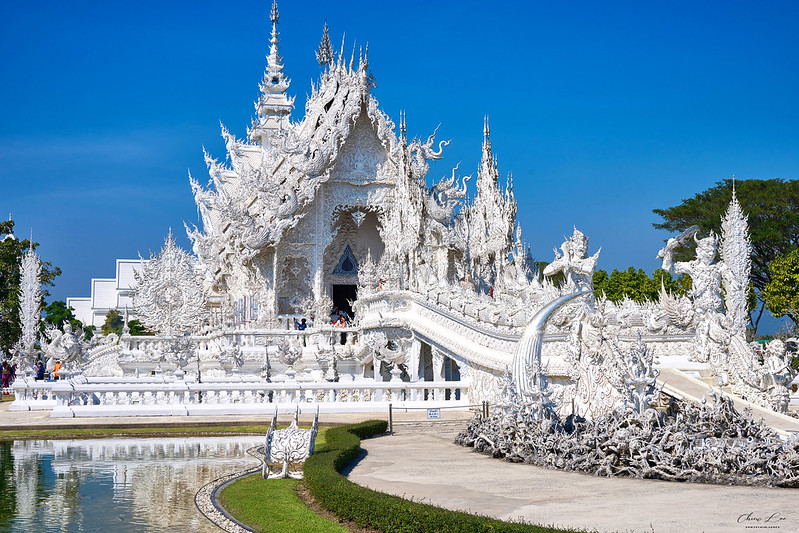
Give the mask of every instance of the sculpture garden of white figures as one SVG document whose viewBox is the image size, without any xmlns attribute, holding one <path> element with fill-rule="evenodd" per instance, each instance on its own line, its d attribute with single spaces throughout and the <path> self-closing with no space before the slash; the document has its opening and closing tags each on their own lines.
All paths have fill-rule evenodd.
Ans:
<svg viewBox="0 0 799 533">
<path fill-rule="evenodd" d="M 657 388 L 653 359 L 639 334 L 637 346 L 625 350 L 618 346 L 619 329 L 620 314 L 608 310 L 604 299 L 572 321 L 571 349 L 578 354 L 565 360 L 579 367 L 576 386 L 568 384 L 558 398 L 548 390 L 548 377 L 541 367 L 540 346 L 547 318 L 577 292 L 555 299 L 534 317 L 517 347 L 512 374 L 505 377 L 504 397 L 490 417 L 477 416 L 455 442 L 510 460 L 610 476 L 620 475 L 672 480 L 799 487 L 799 438 L 784 440 L 762 421 L 756 423 L 749 412 L 737 413 L 730 398 L 713 393 L 714 401 L 697 408 L 675 399 L 666 411 L 655 411 L 651 405 L 662 394 Z M 698 240 L 696 226 L 669 240 L 659 254 L 665 270 L 692 276 L 693 286 L 687 316 L 680 318 L 679 327 L 695 326 L 694 358 L 711 365 L 723 384 L 728 381 L 734 394 L 778 411 L 787 410 L 788 384 L 793 377 L 783 342 L 776 340 L 768 344 L 761 363 L 755 350 L 746 343 L 741 303 L 748 286 L 750 244 L 745 218 L 734 195 L 723 221 L 723 262 L 716 263 L 717 240 L 714 235 Z M 694 261 L 674 263 L 673 250 L 691 237 L 697 242 L 697 257 Z M 686 307 L 686 302 L 661 293 L 668 318 L 679 313 L 668 306 Z M 560 263 L 545 270 L 545 276 L 561 270 L 567 276 L 565 286 L 580 284 L 568 279 L 568 262 L 559 257 Z M 564 256 L 571 250 L 586 251 L 564 242 Z M 723 282 L 729 315 L 724 313 Z M 570 399 L 574 404 L 570 415 L 565 408 Z"/>
<path fill-rule="evenodd" d="M 311 428 L 307 430 L 298 427 L 299 406 L 298 406 L 290 426 L 284 429 L 277 429 L 277 408 L 270 424 L 266 437 L 264 451 L 265 458 L 262 470 L 263 479 L 285 478 L 302 479 L 303 475 L 302 466 L 306 459 L 314 454 L 315 442 L 318 431 L 318 408 Z"/>
</svg>

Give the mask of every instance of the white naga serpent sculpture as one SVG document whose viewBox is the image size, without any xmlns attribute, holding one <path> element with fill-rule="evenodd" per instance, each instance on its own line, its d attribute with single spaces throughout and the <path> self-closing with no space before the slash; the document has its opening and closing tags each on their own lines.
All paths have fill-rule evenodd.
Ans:
<svg viewBox="0 0 799 533">
<path fill-rule="evenodd" d="M 545 387 L 544 378 L 541 372 L 541 353 L 546 323 L 553 313 L 566 303 L 578 297 L 590 294 L 592 290 L 583 289 L 576 292 L 558 297 L 539 310 L 526 327 L 524 332 L 516 347 L 513 359 L 511 371 L 517 393 L 525 397 L 538 395 Z"/>
</svg>

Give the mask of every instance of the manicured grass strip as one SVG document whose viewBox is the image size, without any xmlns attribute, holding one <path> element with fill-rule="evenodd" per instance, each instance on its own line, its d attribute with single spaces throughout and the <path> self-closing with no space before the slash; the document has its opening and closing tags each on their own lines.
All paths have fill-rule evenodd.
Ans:
<svg viewBox="0 0 799 533">
<path fill-rule="evenodd" d="M 226 510 L 239 521 L 260 532 L 306 532 L 310 533 L 343 532 L 348 531 L 338 524 L 314 513 L 300 499 L 296 491 L 300 482 L 292 479 L 262 479 L 259 473 L 239 480 L 226 487 L 221 491 L 219 500 Z"/>
<path fill-rule="evenodd" d="M 304 471 L 306 485 L 317 502 L 340 518 L 354 522 L 361 527 L 373 528 L 388 533 L 457 532 L 533 532 L 540 533 L 570 531 L 502 521 L 486 517 L 448 510 L 382 493 L 354 484 L 338 472 L 354 460 L 360 453 L 360 438 L 386 432 L 387 421 L 368 421 L 360 424 L 329 429 L 326 436 L 328 442 L 306 461 Z"/>
</svg>

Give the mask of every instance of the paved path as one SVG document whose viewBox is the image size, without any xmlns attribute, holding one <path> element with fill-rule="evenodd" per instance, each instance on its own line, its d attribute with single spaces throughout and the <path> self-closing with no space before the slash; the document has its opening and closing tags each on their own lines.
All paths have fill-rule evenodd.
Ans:
<svg viewBox="0 0 799 533">
<path fill-rule="evenodd" d="M 799 532 L 799 490 L 720 486 L 633 479 L 601 478 L 575 473 L 561 472 L 523 464 L 514 464 L 477 453 L 451 443 L 464 422 L 434 425 L 395 423 L 395 435 L 364 440 L 361 445 L 368 453 L 348 474 L 352 481 L 377 490 L 448 508 L 490 515 L 504 519 L 522 519 L 531 523 L 601 531 L 644 532 L 698 532 L 751 533 L 760 531 Z"/>
</svg>

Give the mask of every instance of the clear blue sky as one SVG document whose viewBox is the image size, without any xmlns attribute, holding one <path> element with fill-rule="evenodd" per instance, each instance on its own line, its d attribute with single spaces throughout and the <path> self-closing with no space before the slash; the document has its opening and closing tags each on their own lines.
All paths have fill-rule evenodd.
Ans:
<svg viewBox="0 0 799 533">
<path fill-rule="evenodd" d="M 370 66 L 379 86 L 373 92 L 393 120 L 405 109 L 410 135 L 426 136 L 440 123 L 439 137 L 452 139 L 444 160 L 433 167 L 433 177 L 444 176 L 461 160 L 460 173 L 475 173 L 479 162 L 483 114 L 490 115 L 493 147 L 503 176 L 513 171 L 523 233 L 538 259 L 547 260 L 574 224 L 590 236 L 591 252 L 601 245 L 600 269 L 640 267 L 650 272 L 658 266 L 655 256 L 667 234 L 654 230 L 652 209 L 672 206 L 725 178 L 799 178 L 799 5 L 795 2 L 384 2 L 349 1 L 323 2 L 280 2 L 281 54 L 297 100 L 295 119 L 300 117 L 311 80 L 319 76 L 314 54 L 326 20 L 336 49 L 346 31 L 347 49 L 369 42 Z M 268 49 L 270 1 L 208 2 L 7 2 L 0 18 L 0 217 L 12 212 L 21 236 L 33 229 L 41 256 L 64 269 L 52 293 L 55 298 L 88 295 L 90 277 L 113 277 L 115 260 L 159 249 L 170 226 L 188 249 L 182 221 L 198 222 L 186 170 L 205 183 L 207 177 L 201 147 L 224 159 L 219 122 L 241 137 L 249 123 Z"/>
</svg>

